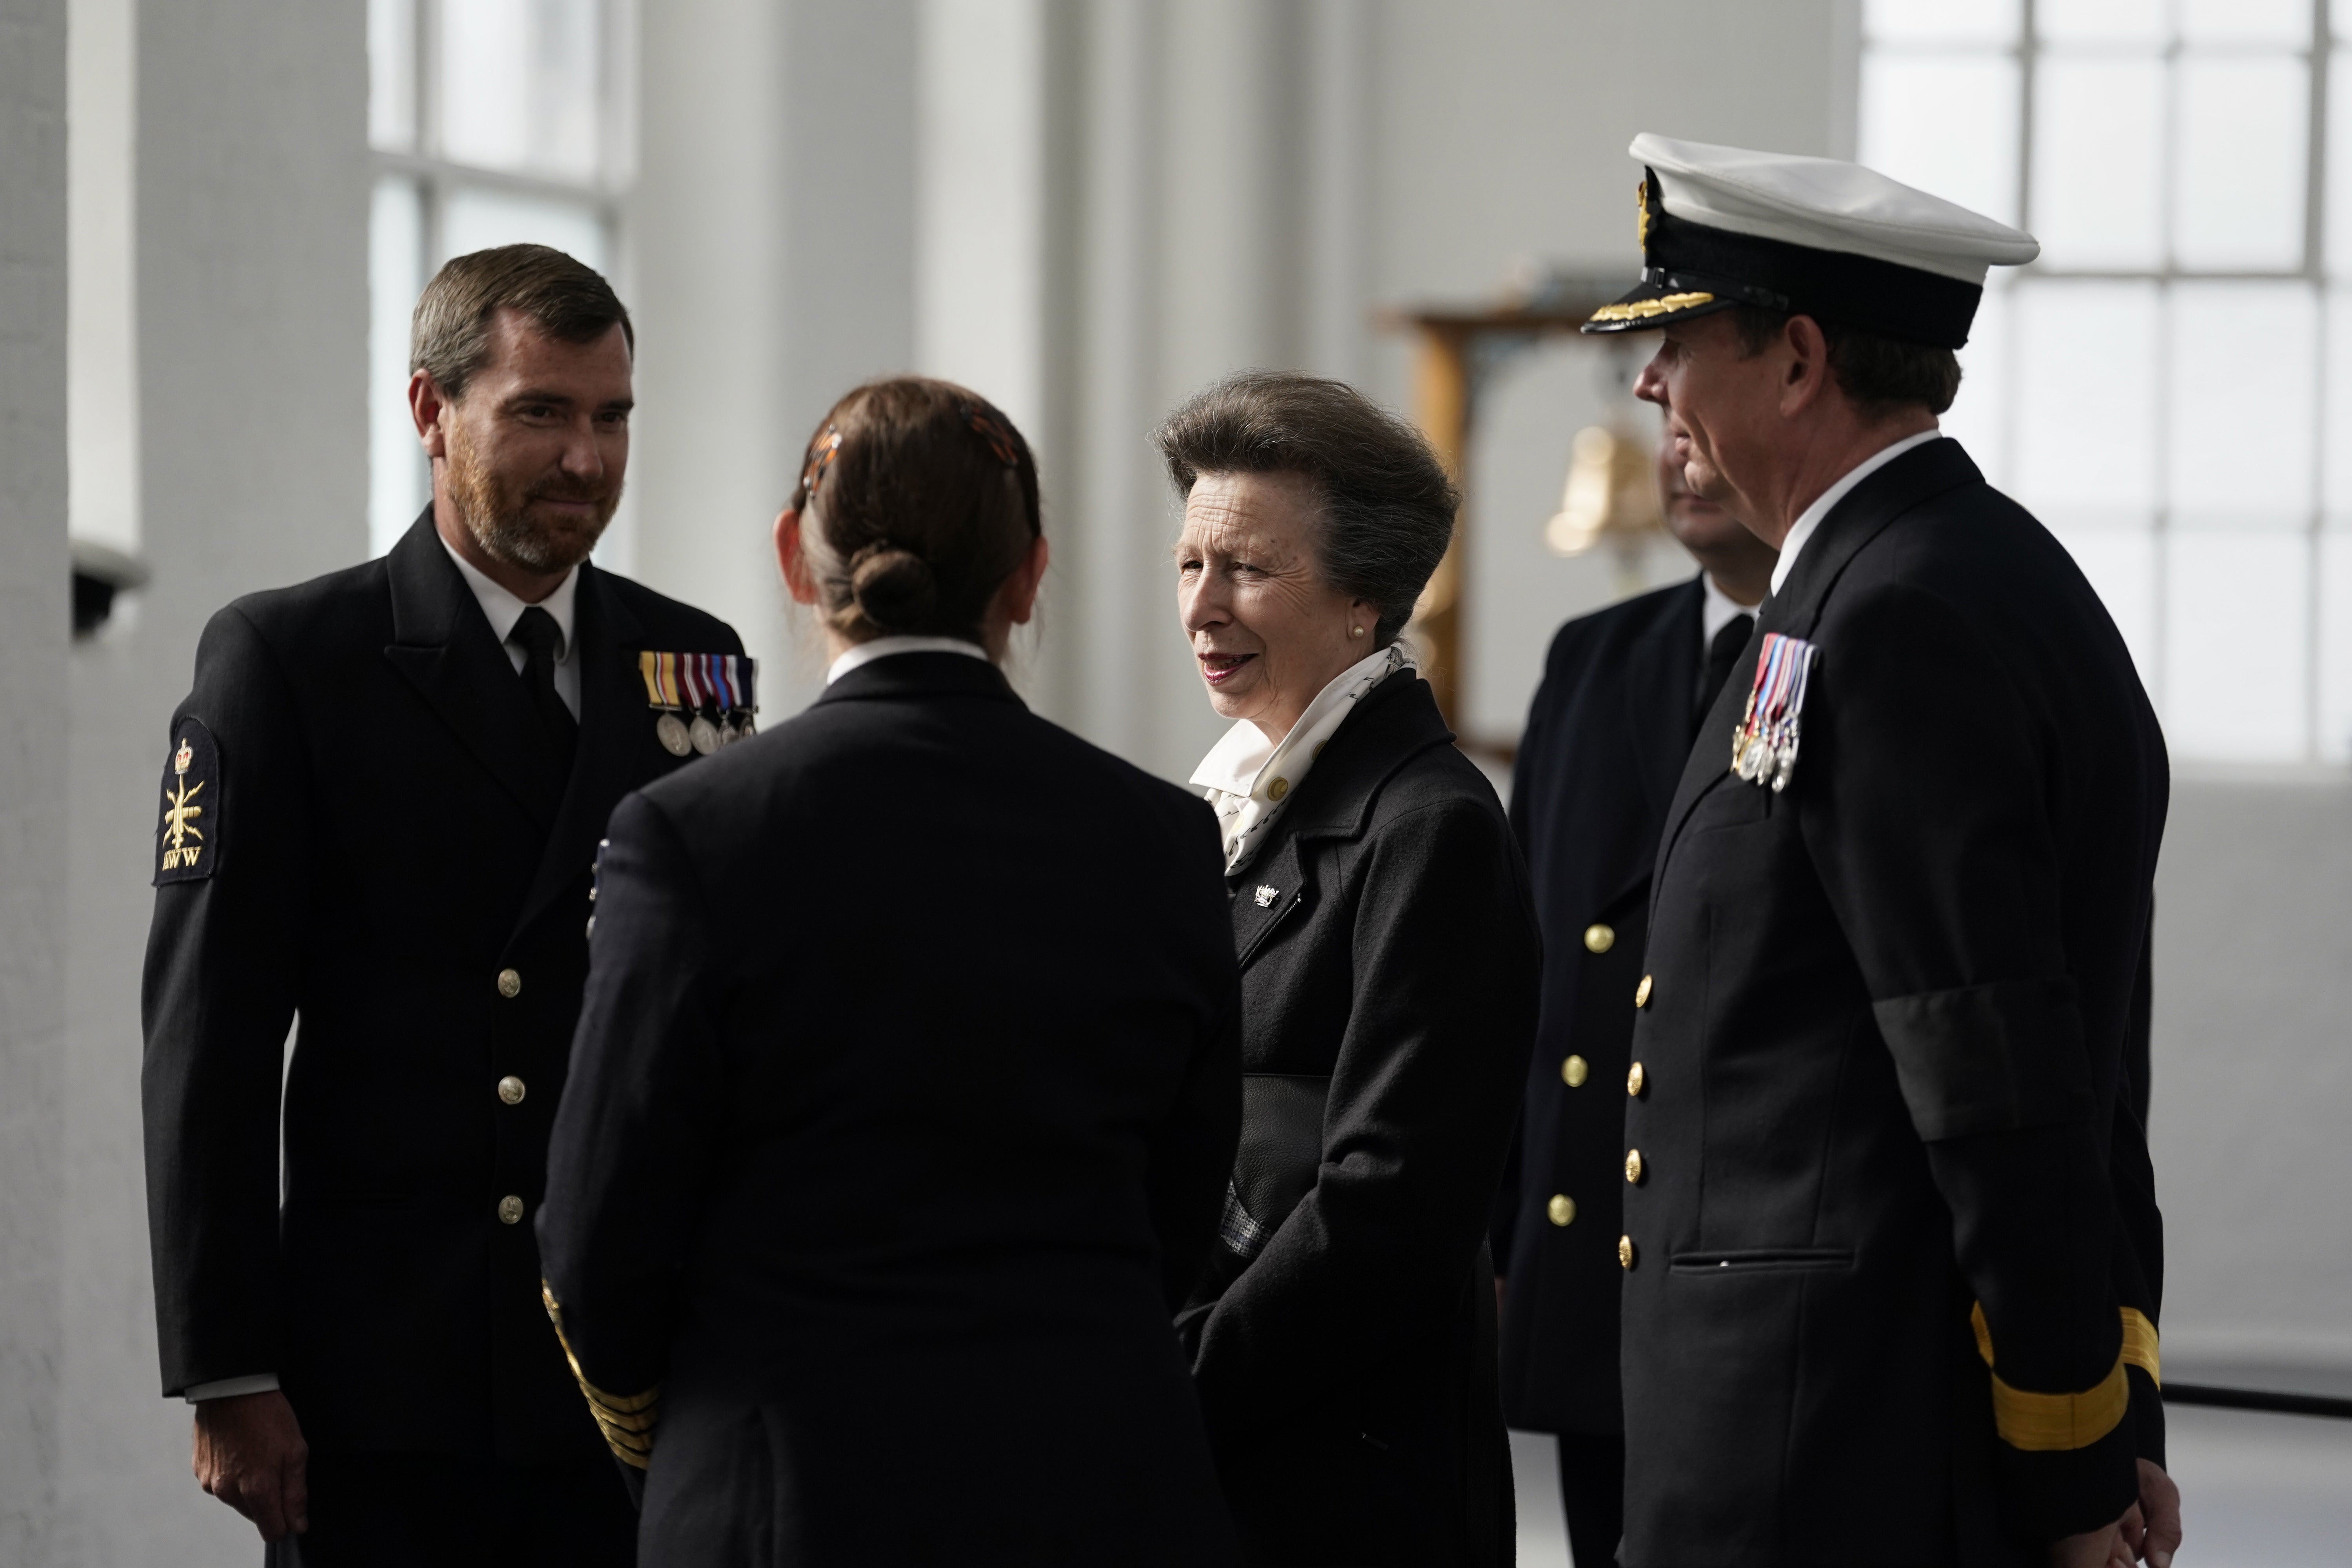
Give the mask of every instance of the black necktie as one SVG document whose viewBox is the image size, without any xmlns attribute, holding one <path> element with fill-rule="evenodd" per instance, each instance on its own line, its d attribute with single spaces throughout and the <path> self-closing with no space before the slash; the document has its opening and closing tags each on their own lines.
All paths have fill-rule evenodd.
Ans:
<svg viewBox="0 0 2352 1568">
<path fill-rule="evenodd" d="M 527 606 L 508 635 L 508 640 L 524 650 L 527 657 L 520 677 L 560 760 L 566 768 L 570 767 L 578 723 L 555 689 L 553 677 L 562 637 L 554 616 L 540 606 Z"/>
<path fill-rule="evenodd" d="M 1755 615 L 1744 612 L 1732 617 L 1716 633 L 1710 644 L 1695 705 L 1692 721 L 1695 731 L 1723 689 L 1754 628 Z"/>
</svg>

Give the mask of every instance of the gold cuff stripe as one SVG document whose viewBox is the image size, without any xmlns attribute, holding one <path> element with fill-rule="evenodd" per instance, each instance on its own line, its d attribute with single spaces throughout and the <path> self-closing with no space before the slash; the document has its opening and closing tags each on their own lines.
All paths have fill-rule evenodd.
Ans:
<svg viewBox="0 0 2352 1568">
<path fill-rule="evenodd" d="M 2004 1443 L 2021 1451 L 2070 1451 L 2088 1447 L 2105 1437 L 2118 1426 L 2130 1406 L 2126 1364 L 2137 1364 L 2154 1379 L 2158 1377 L 2158 1336 L 2152 1324 L 2134 1309 L 2123 1308 L 2121 1313 L 2123 1339 L 2116 1364 L 2095 1387 L 2079 1394 L 2042 1394 L 2016 1389 L 1994 1373 L 1991 1388 L 1997 1431 Z M 1994 1364 L 1993 1347 L 1980 1302 L 1972 1307 L 1970 1322 L 1979 1354 L 1990 1370 Z"/>
<path fill-rule="evenodd" d="M 1672 294 L 1651 300 L 1614 303 L 1604 306 L 1593 312 L 1590 319 L 1594 321 L 1610 321 L 1647 319 L 1714 302 L 1717 297 L 1708 291 Z"/>
<path fill-rule="evenodd" d="M 2123 1329 L 2123 1359 L 2126 1363 L 2139 1366 L 2160 1389 L 2161 1385 L 2159 1338 L 2157 1329 L 2145 1315 L 2131 1307 L 2121 1308 Z"/>
<path fill-rule="evenodd" d="M 648 1468 L 655 1427 L 658 1419 L 659 1385 L 635 1395 L 614 1395 L 596 1387 L 587 1380 L 564 1332 L 561 1307 L 546 1282 L 542 1280 L 542 1300 L 568 1363 L 586 1399 L 592 1415 L 613 1453 L 622 1462 L 641 1470 Z"/>
</svg>

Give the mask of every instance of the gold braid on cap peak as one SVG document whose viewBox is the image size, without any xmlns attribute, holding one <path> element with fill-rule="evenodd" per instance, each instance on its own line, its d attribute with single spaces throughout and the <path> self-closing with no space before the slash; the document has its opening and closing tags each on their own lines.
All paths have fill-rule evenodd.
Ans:
<svg viewBox="0 0 2352 1568">
<path fill-rule="evenodd" d="M 566 1358 L 587 1401 L 590 1410 L 612 1452 L 621 1462 L 641 1470 L 647 1468 L 658 1415 L 659 1385 L 631 1396 L 614 1395 L 593 1385 L 586 1378 L 564 1332 L 562 1310 L 549 1285 L 542 1279 L 542 1300 Z"/>
<path fill-rule="evenodd" d="M 1715 302 L 1717 296 L 1710 292 L 1694 291 L 1671 294 L 1655 299 L 1608 304 L 1594 311 L 1589 320 L 1596 321 L 1612 321 L 1647 319 Z"/>
</svg>

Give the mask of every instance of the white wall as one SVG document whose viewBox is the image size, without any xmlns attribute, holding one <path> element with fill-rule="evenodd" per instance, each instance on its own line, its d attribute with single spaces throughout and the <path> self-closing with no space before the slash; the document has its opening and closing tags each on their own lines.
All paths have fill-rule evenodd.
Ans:
<svg viewBox="0 0 2352 1568">
<path fill-rule="evenodd" d="M 71 898 L 65 902 L 70 1049 L 62 1124 L 66 1153 L 64 1494 L 56 1562 L 91 1565 L 250 1563 L 259 1544 L 249 1525 L 198 1491 L 189 1475 L 189 1411 L 158 1396 L 138 1105 L 139 974 L 151 900 L 148 860 L 168 717 L 188 683 L 196 636 L 211 612 L 236 596 L 358 562 L 367 555 L 365 394 L 367 169 L 364 146 L 363 0 L 141 0 L 136 12 L 135 206 L 119 234 L 130 255 L 77 255 L 75 272 L 135 278 L 137 395 L 131 472 L 109 478 L 132 493 L 153 580 L 100 637 L 73 649 L 64 761 L 70 770 Z"/>
<path fill-rule="evenodd" d="M 67 620 L 67 22 L 64 0 L 0 0 L 0 1562 L 35 1563 L 50 1558 L 61 1477 L 65 1331 L 59 1264 L 66 1230 L 63 1109 L 66 1031 L 62 934 L 55 919 L 66 891 L 65 648 Z"/>
</svg>

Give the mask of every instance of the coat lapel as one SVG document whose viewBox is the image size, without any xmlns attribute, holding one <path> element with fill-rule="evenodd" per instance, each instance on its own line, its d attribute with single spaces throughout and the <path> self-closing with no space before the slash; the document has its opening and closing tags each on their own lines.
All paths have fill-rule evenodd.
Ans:
<svg viewBox="0 0 2352 1568">
<path fill-rule="evenodd" d="M 1671 602 L 1669 610 L 1635 639 L 1624 665 L 1629 677 L 1622 686 L 1625 749 L 1634 761 L 1647 822 L 1662 825 L 1693 750 L 1685 725 L 1692 694 L 1698 682 L 1704 590 L 1696 577 Z M 1637 848 L 1616 877 L 1602 879 L 1594 909 L 1613 907 L 1652 874 L 1652 858 Z M 1654 832 L 1639 842 L 1654 846 Z"/>
<path fill-rule="evenodd" d="M 1889 524 L 1922 502 L 1963 485 L 1981 482 L 1983 477 L 1956 441 L 1946 438 L 1922 444 L 1869 476 L 1831 510 L 1804 548 L 1782 589 L 1766 599 L 1756 627 L 1702 725 L 1669 811 L 1655 865 L 1661 876 L 1689 813 L 1706 791 L 1729 776 L 1731 736 L 1744 715 L 1764 635 L 1773 633 L 1809 637 L 1817 624 L 1823 601 L 1852 558 Z"/>
<path fill-rule="evenodd" d="M 572 769 L 517 930 L 526 926 L 588 869 L 611 814 L 623 796 L 645 782 L 646 735 L 651 731 L 635 658 L 644 639 L 641 626 L 591 563 L 583 563 L 575 601 L 575 634 L 581 681 L 580 725 Z"/>
<path fill-rule="evenodd" d="M 539 737 L 541 723 L 521 682 L 436 532 L 430 505 L 387 557 L 395 638 L 383 651 L 390 661 L 449 726 L 462 744 L 542 828 L 549 826 L 564 785 L 559 764 Z"/>
</svg>

